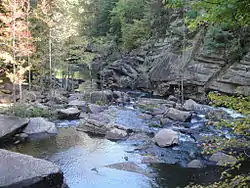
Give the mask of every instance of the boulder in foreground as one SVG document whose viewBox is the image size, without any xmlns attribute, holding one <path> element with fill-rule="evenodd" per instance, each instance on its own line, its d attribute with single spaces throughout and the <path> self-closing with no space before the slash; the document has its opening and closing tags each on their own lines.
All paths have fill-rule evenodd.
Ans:
<svg viewBox="0 0 250 188">
<path fill-rule="evenodd" d="M 5 150 L 0 149 L 0 159 L 1 157 L 0 164 L 1 168 L 0 169 L 0 187 L 3 188 L 57 188 L 61 188 L 63 184 L 63 175 L 59 168 L 51 162 L 40 159 L 35 158 L 31 156 L 21 154 L 12 152 Z"/>
</svg>

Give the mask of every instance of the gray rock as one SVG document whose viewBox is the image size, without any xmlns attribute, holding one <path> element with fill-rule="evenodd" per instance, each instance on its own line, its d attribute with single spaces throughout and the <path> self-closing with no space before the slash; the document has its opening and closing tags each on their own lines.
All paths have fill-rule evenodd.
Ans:
<svg viewBox="0 0 250 188">
<path fill-rule="evenodd" d="M 82 119 L 87 119 L 88 118 L 88 114 L 84 112 L 81 112 L 79 118 Z"/>
<path fill-rule="evenodd" d="M 180 121 L 184 122 L 190 120 L 191 116 L 191 113 L 189 112 L 178 110 L 173 108 L 169 108 L 164 115 L 164 117 L 165 117 L 169 118 L 173 120 Z"/>
<path fill-rule="evenodd" d="M 95 114 L 89 114 L 89 117 L 87 118 L 91 119 L 101 122 L 105 124 L 107 124 L 111 121 L 109 116 L 106 114 L 102 113 L 99 113 Z"/>
<path fill-rule="evenodd" d="M 229 114 L 223 110 L 213 110 L 211 111 L 206 114 L 206 118 L 212 121 L 217 122 L 221 121 L 223 119 L 228 120 L 233 118 L 229 115 L 231 114 Z"/>
<path fill-rule="evenodd" d="M 153 139 L 155 143 L 157 143 L 158 146 L 162 147 L 166 147 L 171 146 L 175 144 L 178 144 L 179 142 L 179 137 L 178 133 L 172 130 L 168 129 L 163 129 L 161 130 L 155 135 Z"/>
<path fill-rule="evenodd" d="M 161 125 L 165 125 L 169 123 L 172 123 L 174 121 L 168 118 L 161 118 L 160 121 Z"/>
<path fill-rule="evenodd" d="M 157 158 L 159 157 L 155 156 L 149 155 L 151 156 L 144 156 L 142 160 L 142 163 L 146 164 L 150 164 L 161 163 L 163 162 L 159 159 Z"/>
<path fill-rule="evenodd" d="M 111 102 L 113 99 L 113 95 L 112 91 L 106 90 L 102 91 L 94 91 L 91 93 L 90 94 L 90 99 L 92 103 L 94 103 L 101 102 L 105 104 Z"/>
<path fill-rule="evenodd" d="M 105 136 L 110 129 L 108 128 L 106 123 L 100 122 L 96 120 L 92 119 L 82 120 L 81 118 L 80 123 L 80 124 L 77 128 L 78 131 L 82 131 L 88 133 L 90 133 L 96 135 L 100 135 Z"/>
<path fill-rule="evenodd" d="M 70 107 L 76 107 L 82 111 L 85 112 L 87 111 L 87 103 L 84 101 L 77 100 L 73 100 L 69 102 L 68 105 Z"/>
<path fill-rule="evenodd" d="M 196 103 L 194 100 L 190 99 L 186 101 L 185 102 L 183 106 L 184 109 L 186 110 L 195 111 L 199 111 L 203 109 L 204 108 L 203 105 Z"/>
<path fill-rule="evenodd" d="M 116 128 L 112 128 L 111 130 L 107 131 L 105 138 L 109 139 L 110 140 L 123 140 L 127 138 L 128 136 L 127 131 L 125 130 L 120 129 Z"/>
<path fill-rule="evenodd" d="M 187 168 L 204 168 L 205 167 L 203 162 L 199 160 L 195 159 L 197 160 L 193 160 L 189 162 L 187 166 L 189 167 Z"/>
<path fill-rule="evenodd" d="M 120 170 L 132 172 L 142 174 L 149 177 L 151 176 L 148 172 L 136 164 L 132 162 L 124 162 L 122 163 L 118 163 L 107 165 L 104 167 L 112 168 Z"/>
<path fill-rule="evenodd" d="M 172 101 L 176 103 L 180 100 L 179 99 L 172 95 L 171 94 L 168 98 L 169 101 Z"/>
<path fill-rule="evenodd" d="M 21 188 L 19 187 L 26 188 L 30 187 L 43 188 L 60 188 L 63 184 L 63 175 L 59 168 L 55 165 L 48 161 L 43 160 L 35 158 L 31 156 L 16 153 L 0 149 L 0 159 L 1 157 L 0 164 L 1 168 L 0 169 L 0 187 L 7 188 L 7 187 L 16 188 Z"/>
<path fill-rule="evenodd" d="M 28 119 L 24 119 L 16 117 L 4 116 L 0 115 L 0 143 L 4 141 L 9 139 L 16 134 L 22 131 L 23 128 L 27 125 L 29 121 Z"/>
<path fill-rule="evenodd" d="M 29 122 L 27 127 L 23 130 L 23 132 L 29 135 L 38 135 L 57 134 L 58 132 L 55 123 L 49 121 L 41 117 L 36 117 L 38 118 L 31 118 Z"/>
<path fill-rule="evenodd" d="M 222 166 L 226 166 L 234 164 L 237 162 L 237 159 L 234 157 L 226 154 L 222 152 L 218 152 L 214 154 L 208 159 L 211 161 L 216 162 L 216 165 Z"/>
<path fill-rule="evenodd" d="M 76 108 L 72 108 L 74 107 L 71 108 L 63 109 L 58 110 L 58 118 L 61 119 L 67 119 L 71 120 L 74 119 L 78 119 L 80 115 L 80 113 L 81 111 Z"/>
<path fill-rule="evenodd" d="M 90 114 L 91 113 L 96 114 L 104 111 L 105 109 L 105 107 L 95 104 L 89 104 L 88 106 Z"/>
</svg>

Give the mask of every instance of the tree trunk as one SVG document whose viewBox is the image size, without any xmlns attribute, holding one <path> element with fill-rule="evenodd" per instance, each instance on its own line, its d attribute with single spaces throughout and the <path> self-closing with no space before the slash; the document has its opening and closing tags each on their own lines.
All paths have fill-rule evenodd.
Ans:
<svg viewBox="0 0 250 188">
<path fill-rule="evenodd" d="M 52 40 L 51 31 L 51 27 L 49 30 L 49 62 L 50 76 L 50 86 L 52 86 Z"/>
<path fill-rule="evenodd" d="M 15 66 L 16 60 L 16 48 L 15 50 L 16 46 L 16 20 L 15 16 L 16 12 L 16 0 L 14 0 L 13 3 L 13 10 L 12 14 L 13 24 L 13 38 L 12 45 L 13 59 L 14 63 L 13 61 L 13 102 L 15 105 L 16 101 L 16 84 L 15 86 L 16 82 L 16 64 Z"/>
<path fill-rule="evenodd" d="M 28 75 L 29 73 L 28 78 L 28 80 L 29 84 L 28 82 L 29 86 L 29 90 L 31 90 L 31 68 L 30 59 L 28 55 L 28 62 L 29 68 L 28 72 L 29 70 Z"/>
<path fill-rule="evenodd" d="M 20 102 L 22 102 L 23 95 L 22 94 L 22 83 L 19 83 L 19 90 Z"/>
</svg>

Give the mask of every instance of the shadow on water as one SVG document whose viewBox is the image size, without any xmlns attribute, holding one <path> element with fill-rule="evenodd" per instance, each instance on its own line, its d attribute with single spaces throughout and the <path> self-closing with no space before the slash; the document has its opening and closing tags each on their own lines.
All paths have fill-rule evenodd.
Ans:
<svg viewBox="0 0 250 188">
<path fill-rule="evenodd" d="M 157 184 L 161 185 L 161 187 L 168 188 L 184 187 L 190 184 L 190 183 L 207 185 L 208 184 L 215 181 L 219 180 L 220 176 L 220 169 L 221 168 L 212 166 L 200 169 L 186 168 L 182 168 L 178 165 L 159 164 L 155 164 L 151 166 L 156 172 L 158 175 L 156 179 Z"/>
</svg>

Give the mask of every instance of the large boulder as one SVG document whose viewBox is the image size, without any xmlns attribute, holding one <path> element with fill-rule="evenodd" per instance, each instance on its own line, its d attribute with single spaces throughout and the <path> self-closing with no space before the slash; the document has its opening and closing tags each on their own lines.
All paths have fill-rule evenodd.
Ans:
<svg viewBox="0 0 250 188">
<path fill-rule="evenodd" d="M 87 110 L 87 103 L 85 101 L 77 100 L 71 100 L 73 101 L 69 101 L 68 106 L 71 107 L 76 107 L 80 110 L 84 112 L 88 111 Z"/>
<path fill-rule="evenodd" d="M 215 162 L 216 164 L 217 165 L 222 166 L 226 166 L 234 164 L 237 162 L 237 159 L 234 157 L 230 155 L 228 155 L 222 152 L 218 152 L 214 154 L 208 159 L 211 161 Z"/>
<path fill-rule="evenodd" d="M 205 108 L 204 107 L 204 106 L 195 102 L 194 100 L 190 99 L 186 101 L 185 102 L 183 106 L 183 107 L 185 110 L 196 111 L 200 111 Z"/>
<path fill-rule="evenodd" d="M 38 118 L 31 118 L 28 124 L 28 126 L 22 131 L 25 133 L 32 136 L 46 135 L 57 134 L 58 131 L 57 130 L 55 123 L 49 121 L 41 117 L 36 117 Z"/>
<path fill-rule="evenodd" d="M 71 108 L 63 109 L 58 110 L 58 118 L 61 119 L 66 119 L 70 120 L 77 119 L 79 118 L 81 111 L 76 108 L 72 107 Z"/>
<path fill-rule="evenodd" d="M 153 140 L 158 146 L 162 147 L 166 147 L 174 145 L 179 143 L 179 137 L 178 133 L 172 130 L 168 129 L 164 129 L 160 130 L 154 137 Z"/>
<path fill-rule="evenodd" d="M 165 117 L 169 118 L 173 120 L 180 121 L 184 122 L 190 120 L 192 115 L 190 112 L 178 110 L 173 108 L 169 108 L 164 115 L 164 117 Z"/>
<path fill-rule="evenodd" d="M 4 116 L 0 115 L 0 143 L 5 141 L 9 139 L 16 134 L 22 131 L 23 128 L 27 125 L 29 121 L 28 119 L 24 119 L 16 117 Z"/>
<path fill-rule="evenodd" d="M 0 164 L 1 168 L 0 169 L 0 187 L 3 188 L 31 188 L 61 188 L 63 184 L 63 174 L 57 166 L 48 161 L 43 160 L 35 158 L 31 156 L 25 155 L 4 150 L 0 149 L 0 159 L 1 157 Z"/>
</svg>

